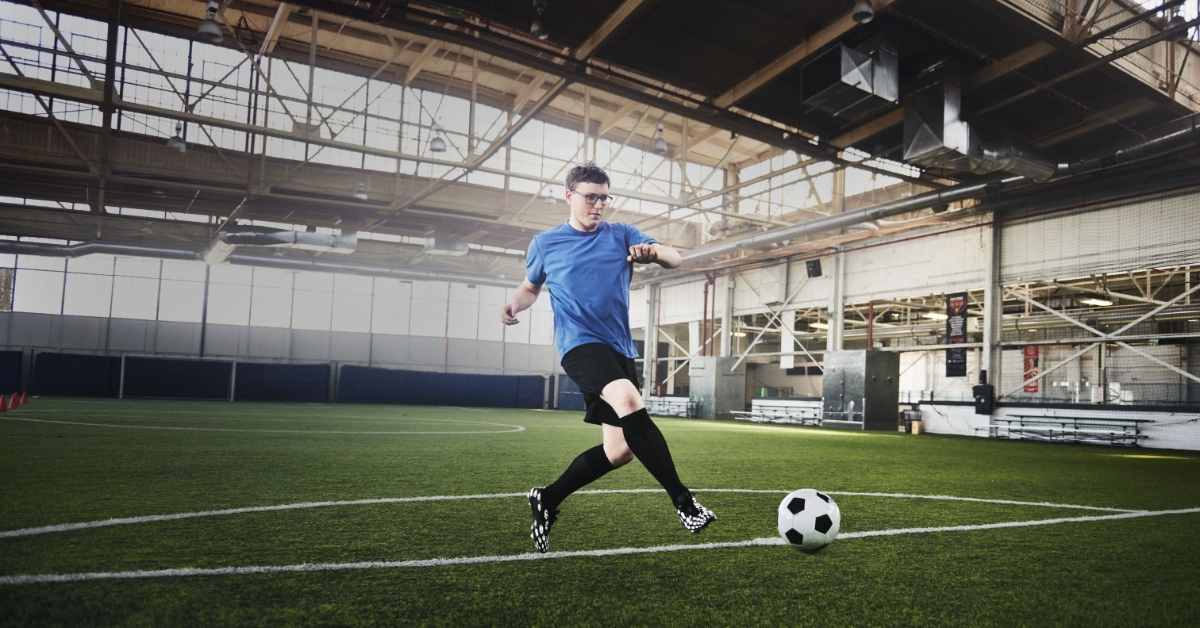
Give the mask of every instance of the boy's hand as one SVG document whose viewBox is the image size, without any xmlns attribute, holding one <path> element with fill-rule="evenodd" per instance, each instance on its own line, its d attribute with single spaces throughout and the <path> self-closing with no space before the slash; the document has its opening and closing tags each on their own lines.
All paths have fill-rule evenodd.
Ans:
<svg viewBox="0 0 1200 628">
<path fill-rule="evenodd" d="M 637 244 L 629 247 L 629 255 L 626 260 L 636 263 L 645 264 L 653 263 L 658 260 L 658 255 L 654 244 Z"/>
<path fill-rule="evenodd" d="M 503 306 L 500 316 L 502 323 L 506 325 L 514 325 L 519 323 L 519 320 L 515 317 L 518 312 L 517 307 L 513 304 L 510 303 Z"/>
</svg>

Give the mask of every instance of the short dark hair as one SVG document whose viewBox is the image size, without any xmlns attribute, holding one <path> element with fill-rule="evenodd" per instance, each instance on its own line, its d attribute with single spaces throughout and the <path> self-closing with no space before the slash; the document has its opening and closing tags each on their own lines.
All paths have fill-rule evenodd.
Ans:
<svg viewBox="0 0 1200 628">
<path fill-rule="evenodd" d="M 571 168 L 566 177 L 566 188 L 573 191 L 576 185 L 580 183 L 592 183 L 606 185 L 611 185 L 609 177 L 605 171 L 597 165 L 594 161 L 590 160 L 577 164 Z"/>
</svg>

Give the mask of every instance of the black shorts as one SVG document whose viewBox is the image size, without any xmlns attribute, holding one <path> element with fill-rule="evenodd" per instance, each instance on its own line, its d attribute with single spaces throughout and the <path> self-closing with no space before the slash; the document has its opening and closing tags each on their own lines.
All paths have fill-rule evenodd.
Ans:
<svg viewBox="0 0 1200 628">
<path fill-rule="evenodd" d="M 599 343 L 590 343 L 575 347 L 564 355 L 561 364 L 565 372 L 579 387 L 583 395 L 586 411 L 584 421 L 596 425 L 604 423 L 619 425 L 619 418 L 613 408 L 600 397 L 600 393 L 609 383 L 621 379 L 631 380 L 635 387 L 640 387 L 635 361 L 605 344 Z"/>
</svg>

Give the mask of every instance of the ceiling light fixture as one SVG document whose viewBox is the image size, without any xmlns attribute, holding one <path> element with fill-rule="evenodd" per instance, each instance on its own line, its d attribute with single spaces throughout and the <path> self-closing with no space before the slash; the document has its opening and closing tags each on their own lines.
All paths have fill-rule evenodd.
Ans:
<svg viewBox="0 0 1200 628">
<path fill-rule="evenodd" d="M 927 312 L 921 315 L 923 318 L 935 320 L 948 320 L 948 315 L 943 313 L 935 312 Z"/>
<path fill-rule="evenodd" d="M 543 198 L 543 203 L 549 205 L 556 204 L 556 200 L 553 194 L 552 189 L 547 189 Z"/>
<path fill-rule="evenodd" d="M 183 126 L 181 122 L 176 122 L 175 134 L 167 140 L 166 144 L 168 148 L 182 153 L 186 151 L 187 146 L 185 141 L 182 137 Z"/>
<path fill-rule="evenodd" d="M 442 137 L 443 130 L 441 126 L 435 122 L 432 128 L 435 136 L 430 143 L 430 151 L 436 153 L 444 153 L 447 149 L 447 145 L 445 141 Z"/>
<path fill-rule="evenodd" d="M 814 322 L 809 324 L 809 326 L 815 329 L 822 330 L 829 330 L 829 325 L 825 323 L 818 322 Z"/>
<path fill-rule="evenodd" d="M 533 5 L 535 12 L 535 16 L 531 22 L 530 33 L 540 40 L 545 40 L 549 38 L 550 34 L 545 25 L 543 19 L 543 15 L 547 7 L 547 0 L 533 0 Z"/>
<path fill-rule="evenodd" d="M 1107 307 L 1113 305 L 1112 301 L 1096 298 L 1084 298 L 1079 300 L 1081 303 L 1100 307 Z"/>
<path fill-rule="evenodd" d="M 667 155 L 668 147 L 664 137 L 664 125 L 660 122 L 657 126 L 657 136 L 650 153 L 657 155 L 662 156 Z"/>
<path fill-rule="evenodd" d="M 1174 29 L 1185 25 L 1187 21 L 1177 8 L 1174 15 L 1171 17 L 1166 26 L 1166 30 Z M 1182 41 L 1187 38 L 1187 29 L 1183 29 L 1169 38 L 1170 41 Z"/>
<path fill-rule="evenodd" d="M 852 18 L 857 24 L 865 24 L 871 21 L 874 16 L 874 10 L 870 0 L 857 0 L 854 7 Z"/>
<path fill-rule="evenodd" d="M 730 335 L 741 338 L 742 337 L 746 337 L 747 335 L 745 332 L 741 331 L 736 331 L 738 332 L 734 332 Z"/>
<path fill-rule="evenodd" d="M 206 9 L 206 17 L 200 24 L 197 30 L 196 38 L 201 41 L 213 44 L 220 44 L 223 40 L 223 36 L 221 28 L 216 19 L 217 12 L 220 7 L 219 3 L 214 0 L 210 0 L 207 4 Z"/>
<path fill-rule="evenodd" d="M 361 182 L 357 184 L 352 196 L 356 199 L 364 201 L 368 200 L 367 187 L 366 182 Z"/>
</svg>

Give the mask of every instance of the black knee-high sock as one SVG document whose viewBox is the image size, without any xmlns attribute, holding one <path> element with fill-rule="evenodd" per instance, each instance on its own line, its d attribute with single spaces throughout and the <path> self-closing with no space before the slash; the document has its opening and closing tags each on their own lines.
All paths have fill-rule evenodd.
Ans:
<svg viewBox="0 0 1200 628">
<path fill-rule="evenodd" d="M 553 511 L 567 496 L 601 477 L 615 468 L 609 460 L 602 445 L 597 445 L 576 457 L 559 479 L 544 489 L 543 494 L 544 503 L 547 509 Z"/>
<path fill-rule="evenodd" d="M 668 446 L 661 432 L 653 422 L 645 408 L 621 418 L 621 425 L 626 443 L 637 458 L 662 486 L 676 504 L 687 494 L 687 490 L 678 477 Z"/>
</svg>

